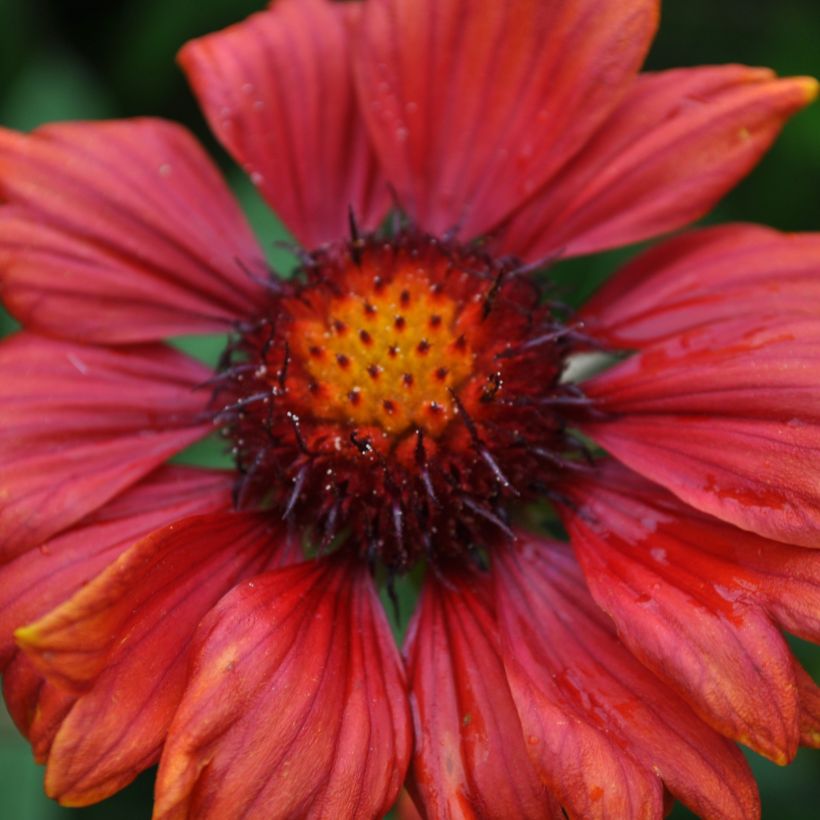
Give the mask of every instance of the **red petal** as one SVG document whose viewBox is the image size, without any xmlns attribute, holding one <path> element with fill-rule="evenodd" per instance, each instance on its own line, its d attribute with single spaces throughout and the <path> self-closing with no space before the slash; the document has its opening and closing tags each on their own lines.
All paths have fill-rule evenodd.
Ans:
<svg viewBox="0 0 820 820">
<path fill-rule="evenodd" d="M 730 65 L 676 70 L 640 76 L 628 95 L 569 166 L 526 204 L 503 229 L 498 245 L 524 259 L 535 260 L 557 254 L 572 256 L 629 244 L 686 225 L 706 213 L 720 197 L 750 171 L 772 143 L 787 119 L 817 96 L 817 82 L 808 78 L 777 80 L 771 71 Z"/>
<path fill-rule="evenodd" d="M 234 584 L 262 570 L 275 557 L 277 540 L 260 516 L 220 512 L 185 519 L 155 532 L 123 553 L 116 561 L 68 601 L 33 624 L 15 632 L 18 640 L 41 673 L 71 691 L 84 692 L 59 729 L 49 756 L 46 783 L 48 793 L 66 805 L 85 805 L 103 799 L 131 781 L 141 770 L 155 763 L 187 678 L 190 640 L 198 623 Z"/>
<path fill-rule="evenodd" d="M 76 699 L 74 694 L 45 680 L 35 668 L 28 657 L 18 652 L 3 673 L 3 694 L 8 711 L 20 731 L 30 742 L 35 760 L 41 764 L 45 763 L 55 736 Z"/>
<path fill-rule="evenodd" d="M 741 315 L 749 320 L 753 317 L 816 317 L 820 311 L 820 237 L 816 234 L 783 234 L 771 229 L 753 225 L 729 225 L 690 232 L 662 243 L 642 254 L 609 280 L 582 309 L 585 331 L 614 346 L 636 349 L 704 325 L 714 325 Z"/>
<path fill-rule="evenodd" d="M 772 542 L 700 514 L 677 501 L 673 496 L 613 463 L 597 471 L 595 480 L 579 480 L 568 490 L 575 505 L 565 511 L 565 520 L 594 599 L 614 620 L 622 640 L 643 663 L 672 686 L 714 728 L 784 765 L 795 755 L 798 739 L 798 702 L 791 653 L 765 610 L 780 611 L 789 622 L 792 610 L 801 618 L 813 609 L 815 633 L 820 636 L 820 553 Z"/>
<path fill-rule="evenodd" d="M 397 797 L 405 773 L 411 742 L 406 690 L 400 659 L 367 571 L 331 564 L 310 562 L 261 576 L 228 594 L 200 628 L 191 679 L 169 733 L 157 778 L 155 819 L 194 817 L 202 819 L 232 817 L 371 817 L 384 815 Z"/>
<path fill-rule="evenodd" d="M 234 476 L 231 472 L 209 471 L 179 466 L 163 466 L 99 509 L 82 522 L 48 541 L 39 548 L 27 552 L 0 568 L 0 671 L 16 650 L 12 635 L 15 629 L 40 617 L 66 599 L 100 572 L 122 552 L 136 541 L 157 529 L 186 516 L 230 508 L 231 499 L 230 491 Z"/>
<path fill-rule="evenodd" d="M 218 173 L 197 143 L 182 127 L 158 120 L 141 120 L 51 125 L 26 135 L 0 129 L 0 197 L 11 204 L 0 208 L 0 289 L 10 311 L 28 327 L 58 336 L 85 341 L 120 343 L 161 339 L 167 336 L 224 330 L 233 319 L 255 313 L 264 292 L 247 273 L 266 276 L 265 263 L 245 220 Z"/>
<path fill-rule="evenodd" d="M 475 237 L 501 220 L 551 177 L 579 150 L 620 99 L 640 66 L 657 23 L 657 3 L 652 0 L 626 0 L 604 4 L 596 0 L 520 0 L 514 3 L 491 0 L 385 0 L 365 4 L 362 29 L 356 51 L 360 102 L 388 177 L 414 221 L 426 230 L 439 234 L 458 227 L 465 238 Z"/>
<path fill-rule="evenodd" d="M 614 637 L 608 622 L 589 597 L 577 567 L 566 546 L 523 536 L 517 552 L 500 552 L 494 564 L 496 601 L 508 678 L 533 759 L 546 783 L 556 792 L 570 813 L 585 817 L 662 817 L 663 806 L 662 784 L 700 816 L 743 818 L 759 816 L 755 782 L 739 750 L 696 718 L 687 705 L 633 658 Z"/>
<path fill-rule="evenodd" d="M 784 542 L 817 547 L 820 524 L 820 489 L 817 466 L 820 455 L 820 328 L 815 320 L 764 319 L 746 316 L 694 329 L 648 347 L 584 386 L 585 392 L 597 403 L 603 419 L 583 426 L 585 431 L 626 465 L 670 489 L 688 504 L 744 528 Z"/>
<path fill-rule="evenodd" d="M 209 391 L 192 391 L 211 374 L 207 368 L 184 355 L 158 344 L 114 351 L 47 339 L 23 332 L 0 343 L 0 461 L 3 465 L 0 494 L 4 501 L 0 514 L 4 539 L 0 547 L 0 561 L 8 560 L 83 518 L 177 452 L 209 432 L 211 425 L 202 423 L 202 414 L 209 397 Z"/>
<path fill-rule="evenodd" d="M 477 578 L 462 578 L 453 574 L 444 582 L 427 579 L 411 629 L 406 650 L 416 736 L 413 772 L 414 790 L 429 817 L 535 818 L 564 816 L 552 797 L 545 791 L 529 761 L 520 724 L 498 652 L 497 630 L 488 605 L 485 584 Z"/>
<path fill-rule="evenodd" d="M 399 820 L 425 820 L 419 812 L 412 798 L 406 789 L 402 789 L 395 808 L 395 813 Z"/>
<path fill-rule="evenodd" d="M 255 14 L 242 23 L 187 44 L 180 53 L 180 61 L 217 137 L 250 174 L 251 179 L 297 239 L 309 248 L 348 236 L 348 208 L 352 209 L 358 222 L 366 228 L 375 228 L 388 208 L 388 189 L 381 176 L 357 109 L 348 52 L 348 36 L 343 15 L 354 10 L 323 0 L 279 0 L 271 10 Z"/>
<path fill-rule="evenodd" d="M 795 670 L 800 700 L 801 712 L 800 716 L 801 744 L 814 748 L 820 748 L 820 689 L 804 669 L 795 660 Z"/>
</svg>

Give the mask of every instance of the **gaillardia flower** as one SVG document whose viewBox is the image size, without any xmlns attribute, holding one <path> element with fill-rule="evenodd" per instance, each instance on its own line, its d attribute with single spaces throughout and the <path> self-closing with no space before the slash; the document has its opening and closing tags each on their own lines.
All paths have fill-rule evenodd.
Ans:
<svg viewBox="0 0 820 820">
<path fill-rule="evenodd" d="M 735 65 L 638 74 L 659 17 L 656 0 L 364 0 L 281 0 L 242 23 L 185 45 L 180 59 L 213 129 L 301 245 L 298 268 L 288 280 L 272 273 L 222 180 L 194 140 L 176 124 L 150 119 L 53 125 L 28 134 L 0 131 L 0 282 L 5 303 L 24 328 L 0 345 L 0 524 L 0 653 L 7 706 L 46 769 L 46 791 L 68 806 L 101 801 L 157 762 L 155 818 L 367 818 L 386 814 L 406 784 L 403 811 L 433 817 L 661 818 L 673 797 L 707 818 L 750 818 L 759 814 L 757 788 L 736 741 L 782 764 L 801 744 L 820 745 L 820 691 L 789 651 L 783 632 L 820 642 L 820 238 L 738 224 L 681 233 L 636 257 L 576 314 L 543 289 L 549 263 L 673 232 L 699 217 L 758 161 L 788 117 L 816 96 L 816 82 Z M 401 655 L 376 589 L 408 573 L 422 585 Z M 164 462 L 213 430 L 224 437 L 237 466 L 228 472 Z M 229 332 L 228 346 L 216 372 L 162 342 L 167 337 Z"/>
</svg>

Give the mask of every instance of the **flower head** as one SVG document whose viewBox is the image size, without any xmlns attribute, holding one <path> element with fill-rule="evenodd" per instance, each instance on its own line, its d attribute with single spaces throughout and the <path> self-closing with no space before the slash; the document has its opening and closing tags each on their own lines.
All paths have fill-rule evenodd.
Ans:
<svg viewBox="0 0 820 820">
<path fill-rule="evenodd" d="M 637 256 L 576 314 L 558 302 L 546 283 L 552 262 L 673 232 L 698 218 L 758 161 L 787 118 L 816 96 L 816 82 L 734 65 L 638 74 L 658 19 L 654 0 L 364 0 L 280 0 L 243 23 L 185 45 L 180 59 L 214 131 L 297 239 L 299 264 L 288 279 L 271 271 L 211 161 L 181 127 L 152 119 L 48 126 L 29 135 L 0 130 L 0 289 L 24 330 L 0 344 L 0 499 L 0 659 L 8 708 L 46 769 L 46 790 L 68 806 L 100 801 L 158 762 L 155 817 L 376 817 L 389 810 L 403 785 L 426 817 L 663 817 L 667 792 L 706 818 L 747 818 L 760 812 L 755 784 L 735 740 L 782 764 L 803 744 L 820 746 L 820 691 L 790 653 L 782 631 L 820 643 L 818 312 L 820 238 L 739 224 L 682 233 Z M 418 602 L 400 655 L 377 591 L 407 574 L 421 582 Z M 215 430 L 232 454 L 234 470 L 192 468 L 165 461 Z M 227 348 L 215 372 L 162 342 L 175 335 L 228 332 Z"/>
<path fill-rule="evenodd" d="M 441 558 L 466 554 L 495 534 L 510 537 L 506 505 L 511 498 L 535 498 L 556 480 L 571 445 L 562 409 L 585 401 L 559 379 L 575 333 L 556 319 L 533 281 L 515 270 L 515 265 L 450 241 L 407 231 L 383 238 L 359 238 L 354 227 L 353 239 L 315 251 L 294 281 L 275 284 L 269 306 L 258 319 L 240 329 L 214 393 L 215 416 L 232 442 L 241 474 L 240 501 L 269 499 L 269 505 L 324 547 L 345 531 L 345 548 L 383 563 L 392 573 L 407 570 L 421 557 Z"/>
</svg>

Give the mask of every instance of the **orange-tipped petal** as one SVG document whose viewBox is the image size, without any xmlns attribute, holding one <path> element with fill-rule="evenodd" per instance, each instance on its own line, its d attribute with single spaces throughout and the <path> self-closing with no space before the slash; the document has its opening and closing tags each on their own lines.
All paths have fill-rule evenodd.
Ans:
<svg viewBox="0 0 820 820">
<path fill-rule="evenodd" d="M 0 255 L 0 293 L 10 312 L 29 329 L 84 342 L 127 343 L 158 340 L 169 336 L 226 330 L 235 319 L 255 314 L 264 291 L 249 272 L 263 279 L 267 274 L 265 261 L 241 212 L 212 163 L 189 133 L 176 124 L 148 118 L 123 121 L 53 124 L 27 135 L 0 129 Z"/>
<path fill-rule="evenodd" d="M 489 606 L 486 583 L 477 577 L 450 574 L 444 582 L 428 577 L 410 630 L 406 651 L 416 736 L 412 774 L 413 786 L 427 817 L 515 818 L 561 818 L 560 807 L 540 782 L 528 758 L 522 730 L 498 652 L 498 634 Z"/>
<path fill-rule="evenodd" d="M 298 817 L 353 818 L 383 816 L 397 798 L 410 755 L 410 723 L 402 665 L 368 572 L 342 564 L 310 562 L 262 575 L 226 596 L 199 629 L 191 677 L 168 737 L 157 778 L 155 820 L 192 817 L 208 820 L 229 817 L 270 819 Z"/>
<path fill-rule="evenodd" d="M 298 240 L 308 248 L 349 235 L 349 208 L 364 228 L 375 228 L 389 207 L 389 191 L 380 173 L 356 104 L 348 51 L 350 38 L 344 22 L 351 6 L 320 0 L 279 0 L 272 7 L 220 32 L 187 43 L 178 57 L 217 137 L 245 169 L 261 193 Z"/>
<path fill-rule="evenodd" d="M 603 3 L 598 0 L 406 0 L 379 0 L 365 3 L 355 53 L 360 104 L 388 178 L 416 225 L 439 235 L 457 227 L 464 238 L 470 239 L 494 226 L 551 178 L 583 145 L 619 101 L 636 75 L 657 25 L 658 3 L 653 0 L 623 0 Z"/>
<path fill-rule="evenodd" d="M 783 624 L 813 626 L 813 637 L 820 637 L 820 552 L 772 542 L 691 510 L 665 491 L 614 463 L 599 464 L 594 478 L 578 479 L 568 492 L 574 503 L 564 511 L 568 528 L 593 598 L 614 620 L 622 640 L 641 661 L 680 694 L 715 729 L 783 765 L 795 755 L 799 737 L 799 705 L 791 653 L 769 614 L 770 610 Z"/>
<path fill-rule="evenodd" d="M 498 553 L 494 562 L 495 598 L 507 675 L 534 765 L 571 814 L 586 817 L 661 818 L 664 811 L 663 785 L 701 817 L 743 820 L 759 816 L 759 805 L 753 777 L 738 748 L 697 719 L 687 704 L 634 658 L 614 636 L 609 621 L 590 598 L 579 569 L 566 545 L 541 540 L 521 533 L 518 549 Z"/>
<path fill-rule="evenodd" d="M 43 615 L 93 579 L 101 570 L 138 539 L 176 519 L 218 509 L 228 509 L 231 503 L 232 473 L 179 466 L 163 466 L 98 510 L 79 524 L 0 568 L 0 666 L 3 670 L 4 695 L 8 709 L 17 726 L 30 742 L 36 760 L 44 765 L 56 733 L 77 698 L 76 694 L 44 679 L 29 657 L 15 647 L 12 634 L 14 629 Z"/>
<path fill-rule="evenodd" d="M 209 432 L 213 426 L 203 418 L 209 392 L 193 390 L 211 374 L 207 367 L 176 351 L 159 344 L 124 348 L 115 350 L 58 341 L 23 332 L 0 342 L 0 497 L 4 501 L 0 510 L 0 561 L 8 560 L 82 519 L 170 457 Z"/>
<path fill-rule="evenodd" d="M 149 535 L 122 554 L 112 565 L 65 603 L 36 622 L 16 631 L 16 638 L 41 673 L 67 689 L 81 694 L 56 735 L 49 755 L 46 782 L 46 791 L 66 805 L 85 805 L 107 797 L 127 784 L 141 771 L 156 762 L 187 678 L 190 640 L 197 625 L 223 595 L 239 581 L 260 571 L 276 558 L 279 539 L 261 515 L 219 512 L 184 519 Z"/>
<path fill-rule="evenodd" d="M 17 649 L 12 637 L 15 629 L 40 617 L 68 598 L 97 575 L 121 553 L 144 536 L 178 519 L 230 507 L 233 472 L 213 471 L 181 466 L 162 466 L 70 529 L 0 567 L 0 671 Z"/>
<path fill-rule="evenodd" d="M 572 256 L 629 244 L 682 227 L 706 213 L 716 201 L 750 171 L 767 150 L 788 118 L 812 101 L 814 82 L 807 78 L 778 79 L 767 70 L 731 65 L 676 70 L 641 75 L 618 107 L 563 172 L 536 194 L 501 230 L 496 246 L 530 261 L 555 255 Z"/>
</svg>

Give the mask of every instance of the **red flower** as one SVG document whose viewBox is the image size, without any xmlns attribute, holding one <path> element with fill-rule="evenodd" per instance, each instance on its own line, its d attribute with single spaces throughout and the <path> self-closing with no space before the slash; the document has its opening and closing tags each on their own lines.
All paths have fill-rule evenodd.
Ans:
<svg viewBox="0 0 820 820">
<path fill-rule="evenodd" d="M 820 745 L 820 691 L 791 655 L 780 630 L 820 643 L 819 239 L 740 224 L 682 234 L 643 254 L 615 276 L 577 317 L 544 297 L 534 272 L 551 261 L 646 239 L 690 224 L 753 167 L 788 117 L 816 96 L 813 79 L 778 80 L 765 70 L 726 65 L 637 75 L 657 22 L 655 0 L 369 0 L 362 4 L 279 0 L 272 9 L 185 47 L 180 58 L 215 132 L 305 249 L 292 279 L 274 277 L 214 167 L 182 128 L 156 120 L 55 125 L 24 135 L 0 130 L 0 281 L 5 303 L 25 329 L 0 345 L 0 523 L 0 660 L 8 709 L 46 767 L 46 791 L 69 806 L 101 800 L 159 761 L 155 817 L 371 817 L 387 812 L 405 781 L 419 812 L 436 817 L 661 817 L 670 794 L 704 817 L 755 817 L 757 789 L 735 740 L 783 764 L 800 744 Z M 425 579 L 401 659 L 375 586 L 422 566 Z M 162 465 L 216 425 L 230 443 L 235 472 Z M 229 330 L 233 333 L 217 374 L 162 343 L 166 337 Z M 530 531 L 551 517 L 559 514 L 573 546 Z M 580 382 L 577 365 L 591 357 L 609 369 Z M 382 225 L 389 210 L 404 213 L 408 224 Z"/>
</svg>

